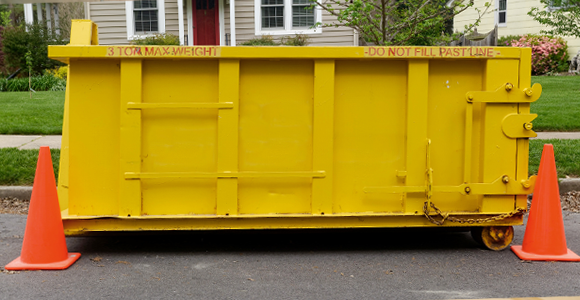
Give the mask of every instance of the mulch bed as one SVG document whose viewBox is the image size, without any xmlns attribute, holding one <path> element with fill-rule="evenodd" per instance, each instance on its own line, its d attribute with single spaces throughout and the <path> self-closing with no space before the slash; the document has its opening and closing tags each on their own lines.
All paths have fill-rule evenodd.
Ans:
<svg viewBox="0 0 580 300">
<path fill-rule="evenodd" d="M 24 215 L 28 213 L 29 200 L 22 200 L 15 198 L 9 197 L 7 198 L 1 198 L 0 201 L 0 213 L 3 214 L 19 214 Z"/>
<path fill-rule="evenodd" d="M 562 204 L 562 210 L 572 212 L 576 213 L 580 213 L 580 191 L 572 191 L 572 192 L 565 193 L 567 194 L 561 196 Z"/>
</svg>

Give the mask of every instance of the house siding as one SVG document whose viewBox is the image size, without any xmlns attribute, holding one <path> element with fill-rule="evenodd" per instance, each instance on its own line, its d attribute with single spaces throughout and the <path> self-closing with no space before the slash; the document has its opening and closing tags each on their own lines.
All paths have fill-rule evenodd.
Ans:
<svg viewBox="0 0 580 300">
<path fill-rule="evenodd" d="M 89 13 L 89 18 L 97 24 L 99 33 L 99 44 L 106 45 L 119 45 L 128 44 L 126 24 L 125 3 L 123 0 L 118 2 L 93 2 L 89 3 L 90 8 Z"/>
<path fill-rule="evenodd" d="M 545 27 L 536 21 L 526 13 L 533 7 L 541 7 L 543 10 L 543 6 L 539 0 L 510 0 L 507 2 L 506 17 L 506 26 L 498 27 L 498 34 L 500 37 L 510 35 L 539 34 Z M 464 26 L 474 22 L 478 15 L 474 8 L 470 8 L 456 17 L 454 21 L 454 28 L 463 32 Z M 493 29 L 495 24 L 495 2 L 492 2 L 491 12 L 484 15 L 481 23 L 478 27 L 478 32 L 486 32 Z M 563 37 L 568 43 L 568 51 L 570 56 L 575 55 L 580 49 L 580 39 L 571 37 Z M 483 10 L 485 2 L 489 2 L 489 0 L 475 0 L 474 7 Z"/>
<path fill-rule="evenodd" d="M 124 1 L 114 2 L 90 2 L 89 18 L 98 25 L 99 35 L 99 44 L 106 45 L 125 45 L 131 43 L 127 38 L 126 10 Z M 179 36 L 178 9 L 177 0 L 165 0 L 165 32 Z M 187 15 L 184 8 L 184 24 L 187 24 Z M 187 25 L 184 32 L 187 36 Z"/>
<path fill-rule="evenodd" d="M 170 33 L 179 36 L 179 23 L 178 4 L 176 0 L 170 1 L 172 0 L 167 0 L 163 3 L 165 3 L 165 19 L 166 33 Z M 186 1 L 192 1 L 190 0 L 183 0 L 183 13 L 184 35 L 184 41 L 188 33 L 187 18 Z"/>
<path fill-rule="evenodd" d="M 125 2 L 121 1 L 118 2 L 89 2 L 90 8 L 89 18 L 95 22 L 99 28 L 99 43 L 105 45 L 120 45 L 129 44 L 127 37 Z M 254 11 L 254 0 L 240 0 L 235 2 L 236 8 L 236 43 L 239 44 L 257 37 L 255 34 Z M 321 34 L 310 34 L 310 46 L 350 46 L 354 45 L 354 32 L 351 28 L 345 27 L 331 28 L 323 28 Z M 165 0 L 165 24 L 166 32 L 172 34 L 179 35 L 178 11 L 177 0 Z M 224 0 L 224 34 L 230 34 L 230 16 L 229 5 L 226 5 Z M 186 1 L 192 0 L 184 0 L 184 10 L 183 14 L 185 30 L 184 34 L 186 37 L 191 26 L 187 21 L 187 8 Z M 337 19 L 323 11 L 322 13 L 323 23 L 331 23 Z M 274 38 L 278 40 L 284 36 L 275 36 Z"/>
<path fill-rule="evenodd" d="M 236 7 L 236 43 L 240 44 L 246 41 L 259 37 L 255 33 L 255 27 L 254 0 L 239 0 L 235 2 Z M 341 26 L 337 28 L 323 28 L 321 33 L 317 34 L 309 34 L 309 46 L 354 46 L 354 30 L 350 28 Z M 322 23 L 328 23 L 335 22 L 336 18 L 324 11 L 322 13 Z M 226 25 L 226 32 L 229 33 L 229 11 L 229 7 L 226 7 L 225 11 Z M 273 39 L 278 40 L 285 35 L 276 35 Z M 291 37 L 295 35 L 287 35 Z"/>
</svg>

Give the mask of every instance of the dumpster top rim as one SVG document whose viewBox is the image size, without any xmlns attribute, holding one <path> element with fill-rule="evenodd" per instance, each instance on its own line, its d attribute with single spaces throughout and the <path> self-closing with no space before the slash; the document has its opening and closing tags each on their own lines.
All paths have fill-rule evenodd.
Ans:
<svg viewBox="0 0 580 300">
<path fill-rule="evenodd" d="M 238 47 L 216 46 L 137 46 L 133 45 L 119 46 L 49 46 L 49 57 L 63 61 L 73 58 L 99 58 L 114 59 L 125 58 L 148 59 L 248 59 L 481 59 L 519 59 L 524 56 L 531 55 L 531 49 L 527 48 L 507 47 L 399 47 L 392 46 L 376 47 L 250 47 L 242 46 Z"/>
</svg>

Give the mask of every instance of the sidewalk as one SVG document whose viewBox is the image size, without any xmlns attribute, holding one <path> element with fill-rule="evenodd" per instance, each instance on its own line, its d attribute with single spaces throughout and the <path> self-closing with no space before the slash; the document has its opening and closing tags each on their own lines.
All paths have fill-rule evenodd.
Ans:
<svg viewBox="0 0 580 300">
<path fill-rule="evenodd" d="M 0 135 L 0 148 L 17 148 L 21 150 L 26 149 L 37 149 L 41 146 L 48 146 L 52 149 L 60 149 L 62 136 L 58 135 L 40 136 L 42 135 Z"/>
<path fill-rule="evenodd" d="M 29 149 L 36 149 L 42 146 L 48 146 L 52 149 L 60 149 L 62 136 L 58 135 L 43 136 L 39 135 L 0 135 L 0 148 L 8 148 Z M 580 132 L 538 132 L 538 137 L 534 139 L 580 139 Z"/>
<path fill-rule="evenodd" d="M 534 139 L 580 139 L 580 132 L 537 132 L 538 136 L 538 137 Z"/>
</svg>

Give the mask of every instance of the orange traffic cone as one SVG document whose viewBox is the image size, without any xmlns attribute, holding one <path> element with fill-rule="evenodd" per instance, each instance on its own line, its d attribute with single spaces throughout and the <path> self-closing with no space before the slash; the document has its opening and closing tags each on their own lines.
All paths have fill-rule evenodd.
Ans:
<svg viewBox="0 0 580 300">
<path fill-rule="evenodd" d="M 22 255 L 4 267 L 7 270 L 49 270 L 66 269 L 80 258 L 80 253 L 68 253 L 63 228 L 59 205 L 53 168 L 49 147 L 41 147 L 39 154 L 27 221 L 21 254 Z"/>
<path fill-rule="evenodd" d="M 563 261 L 580 261 L 580 257 L 573 252 L 567 249 L 566 240 L 561 208 L 557 174 L 554 156 L 553 146 L 550 144 L 545 144 L 543 150 L 541 161 L 534 191 L 533 198 L 522 246 L 511 246 L 512 251 L 522 260 Z"/>
</svg>

